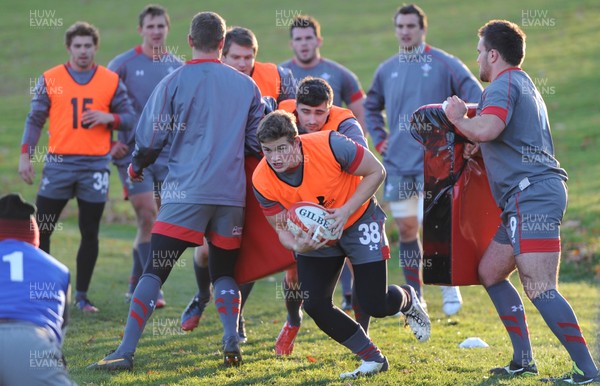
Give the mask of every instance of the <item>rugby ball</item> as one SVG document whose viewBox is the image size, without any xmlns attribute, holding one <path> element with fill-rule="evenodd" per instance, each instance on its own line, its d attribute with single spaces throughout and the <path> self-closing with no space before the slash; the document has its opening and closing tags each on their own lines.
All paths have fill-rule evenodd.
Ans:
<svg viewBox="0 0 600 386">
<path fill-rule="evenodd" d="M 330 246 L 335 244 L 341 235 L 341 233 L 332 233 L 330 228 L 334 221 L 331 219 L 325 220 L 325 216 L 329 213 L 323 206 L 307 201 L 302 201 L 294 204 L 288 208 L 288 212 L 287 224 L 288 230 L 297 236 L 302 236 L 308 233 L 311 227 L 315 224 L 316 228 L 313 238 L 318 241 L 328 240 L 326 244 Z"/>
</svg>

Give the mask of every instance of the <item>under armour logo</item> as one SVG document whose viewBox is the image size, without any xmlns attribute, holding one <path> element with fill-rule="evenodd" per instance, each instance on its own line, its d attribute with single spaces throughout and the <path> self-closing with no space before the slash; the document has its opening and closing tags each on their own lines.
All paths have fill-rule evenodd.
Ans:
<svg viewBox="0 0 600 386">
<path fill-rule="evenodd" d="M 150 305 L 151 308 L 155 308 L 155 304 L 154 300 L 151 300 L 149 305 Z"/>
<path fill-rule="evenodd" d="M 432 68 L 429 64 L 430 63 L 425 63 L 425 64 L 421 66 L 421 68 L 423 71 L 423 76 L 427 77 L 429 72 Z"/>
<path fill-rule="evenodd" d="M 390 184 L 392 183 L 387 183 L 385 186 L 385 190 L 386 194 L 390 194 L 394 189 L 394 185 Z"/>
<path fill-rule="evenodd" d="M 391 78 L 397 78 L 398 76 L 398 72 L 392 72 L 391 74 Z"/>
<path fill-rule="evenodd" d="M 321 78 L 327 81 L 331 78 L 331 75 L 327 73 L 324 73 L 320 75 Z"/>
<path fill-rule="evenodd" d="M 375 244 L 371 244 L 370 246 L 369 244 L 369 249 L 370 251 L 374 250 L 378 250 L 378 246 Z"/>
<path fill-rule="evenodd" d="M 44 177 L 41 182 L 42 183 L 41 190 L 45 190 L 46 185 L 48 185 L 50 181 L 49 180 L 47 177 Z"/>
<path fill-rule="evenodd" d="M 512 312 L 523 311 L 524 311 L 523 305 L 521 304 L 522 305 L 515 306 L 511 306 L 511 308 Z"/>
<path fill-rule="evenodd" d="M 231 290 L 221 290 L 221 295 L 223 295 L 229 293 L 229 294 L 234 295 L 236 294 L 236 291 L 233 289 L 229 289 Z"/>
<path fill-rule="evenodd" d="M 136 76 L 144 76 L 144 70 L 136 70 L 135 73 Z"/>
</svg>

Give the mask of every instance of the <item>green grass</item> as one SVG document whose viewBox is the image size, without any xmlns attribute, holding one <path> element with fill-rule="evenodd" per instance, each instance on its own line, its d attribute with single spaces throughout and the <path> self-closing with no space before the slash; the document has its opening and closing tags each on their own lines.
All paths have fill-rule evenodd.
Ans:
<svg viewBox="0 0 600 386">
<path fill-rule="evenodd" d="M 283 302 L 277 298 L 276 280 L 258 282 L 245 312 L 251 340 L 244 348 L 245 366 L 241 369 L 221 369 L 219 356 L 220 328 L 214 307 L 209 308 L 199 330 L 183 335 L 163 328 L 177 323 L 180 312 L 195 289 L 189 251 L 165 285 L 168 308 L 157 311 L 150 321 L 137 352 L 135 372 L 119 374 L 90 373 L 83 368 L 117 346 L 128 309 L 122 300 L 130 265 L 129 253 L 135 230 L 133 213 L 128 203 L 122 201 L 120 184 L 115 173 L 101 233 L 101 252 L 90 292 L 101 312 L 97 315 L 74 314 L 64 348 L 73 378 L 81 385 L 122 385 L 347 384 L 402 385 L 406 384 L 459 385 L 537 384 L 537 380 L 492 380 L 485 378 L 488 368 L 506 363 L 511 354 L 509 339 L 482 287 L 464 288 L 465 306 L 459 317 L 449 321 L 442 316 L 440 292 L 435 288 L 426 289 L 433 322 L 433 336 L 427 344 L 418 344 L 396 318 L 379 319 L 372 325 L 371 336 L 390 360 L 390 372 L 363 381 L 338 382 L 338 374 L 357 367 L 357 360 L 341 346 L 328 339 L 307 316 L 293 356 L 281 360 L 274 357 L 273 344 L 285 317 Z M 600 122 L 596 91 L 600 86 L 597 69 L 600 58 L 597 43 L 600 39 L 600 3 L 590 0 L 576 2 L 532 0 L 477 3 L 447 0 L 419 2 L 429 16 L 428 42 L 460 57 L 476 73 L 476 30 L 490 18 L 505 18 L 523 25 L 523 11 L 548 11 L 544 20 L 553 20 L 553 27 L 526 27 L 528 49 L 524 68 L 544 90 L 553 130 L 557 156 L 569 173 L 570 200 L 563 235 L 562 291 L 573 304 L 588 340 L 598 358 L 598 306 L 600 294 L 592 270 L 598 266 L 600 245 L 600 154 L 595 150 L 599 142 L 595 133 Z M 101 42 L 97 63 L 106 64 L 112 57 L 139 43 L 136 27 L 137 14 L 147 1 L 13 1 L 2 10 L 0 42 L 11 59 L 4 59 L 0 92 L 0 194 L 18 190 L 28 199 L 34 201 L 42 165 L 36 165 L 37 177 L 34 186 L 25 186 L 16 173 L 21 134 L 30 99 L 29 86 L 43 71 L 68 59 L 62 42 L 65 28 L 78 20 L 90 21 L 101 29 Z M 260 42 L 259 60 L 279 63 L 290 57 L 287 28 L 278 26 L 277 11 L 310 13 L 320 19 L 325 40 L 321 51 L 324 56 L 341 62 L 356 73 L 367 90 L 377 65 L 398 50 L 391 18 L 399 3 L 390 1 L 372 2 L 352 0 L 344 3 L 309 0 L 292 4 L 273 0 L 247 1 L 182 1 L 169 5 L 172 26 L 168 41 L 170 49 L 191 59 L 185 38 L 192 14 L 202 10 L 213 10 L 224 16 L 228 24 L 247 26 L 255 32 Z M 569 368 L 569 358 L 527 300 L 529 324 L 537 360 L 542 374 L 558 375 Z M 53 236 L 53 253 L 74 271 L 78 234 L 74 220 L 77 208 L 71 202 L 62 218 L 64 229 Z M 37 29 L 30 26 L 30 11 L 51 10 L 63 26 L 56 29 Z M 489 349 L 458 349 L 458 344 L 469 336 L 478 336 L 491 345 Z M 402 281 L 395 257 L 389 274 L 390 282 Z M 153 329 L 153 321 L 164 329 Z M 44 133 L 40 146 L 48 140 Z"/>
<path fill-rule="evenodd" d="M 338 381 L 339 373 L 356 368 L 359 362 L 345 348 L 327 338 L 306 314 L 293 356 L 283 359 L 274 357 L 273 345 L 285 318 L 284 305 L 278 291 L 281 274 L 258 282 L 247 304 L 245 313 L 249 342 L 243 346 L 244 364 L 241 369 L 225 369 L 221 367 L 220 345 L 221 328 L 215 308 L 211 305 L 207 310 L 199 328 L 191 333 L 183 333 L 177 328 L 180 313 L 195 290 L 190 251 L 184 254 L 163 288 L 168 304 L 166 308 L 155 312 L 148 323 L 137 352 L 134 372 L 112 374 L 85 371 L 85 366 L 100 359 L 120 342 L 128 307 L 123 299 L 129 264 L 128 252 L 133 231 L 122 228 L 112 232 L 106 225 L 102 231 L 103 250 L 92 283 L 93 300 L 102 311 L 96 315 L 86 315 L 73 311 L 65 347 L 65 352 L 72 376 L 79 384 L 110 385 L 242 385 L 247 384 L 300 385 L 328 384 L 379 385 L 418 384 L 437 385 L 488 385 L 505 384 L 506 380 L 487 380 L 487 370 L 491 367 L 505 364 L 511 356 L 510 342 L 483 287 L 475 286 L 463 288 L 464 307 L 458 317 L 447 319 L 441 311 L 441 293 L 436 287 L 426 286 L 426 295 L 433 326 L 432 338 L 425 344 L 418 343 L 399 318 L 375 319 L 371 325 L 371 337 L 389 359 L 391 367 L 388 372 L 369 379 L 349 383 Z M 537 362 L 542 374 L 560 374 L 570 366 L 569 358 L 530 303 L 526 301 L 528 321 Z M 561 289 L 576 310 L 584 332 L 592 348 L 597 342 L 598 325 L 595 306 L 600 300 L 600 293 L 597 284 L 588 280 L 563 282 Z M 67 222 L 54 240 L 53 253 L 57 256 L 71 256 L 78 240 L 75 224 Z M 478 336 L 491 346 L 484 349 L 459 349 L 458 344 L 468 337 Z M 399 283 L 401 275 L 395 260 L 390 266 L 389 281 Z M 536 385 L 538 380 L 510 380 L 511 385 Z M 75 266 L 72 258 L 65 258 L 66 262 L 73 271 Z M 514 282 L 524 298 L 519 282 Z M 338 292 L 336 298 L 338 305 L 341 299 Z"/>
</svg>

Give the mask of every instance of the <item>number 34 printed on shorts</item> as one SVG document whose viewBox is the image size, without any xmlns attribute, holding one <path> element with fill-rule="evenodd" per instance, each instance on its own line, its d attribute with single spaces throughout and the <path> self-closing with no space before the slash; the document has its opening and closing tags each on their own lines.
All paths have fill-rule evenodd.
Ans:
<svg viewBox="0 0 600 386">
<path fill-rule="evenodd" d="M 93 185 L 92 185 L 94 189 L 102 193 L 102 194 L 106 194 L 108 192 L 109 182 L 109 173 L 105 171 L 106 172 L 94 172 L 92 178 L 93 176 L 94 181 Z"/>
</svg>

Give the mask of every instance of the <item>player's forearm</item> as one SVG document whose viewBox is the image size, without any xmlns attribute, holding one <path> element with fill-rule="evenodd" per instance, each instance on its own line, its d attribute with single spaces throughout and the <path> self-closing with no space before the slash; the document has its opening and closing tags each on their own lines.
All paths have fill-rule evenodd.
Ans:
<svg viewBox="0 0 600 386">
<path fill-rule="evenodd" d="M 115 94 L 111 102 L 110 111 L 115 121 L 109 123 L 109 128 L 113 130 L 123 131 L 127 131 L 135 129 L 136 115 L 132 104 L 125 87 L 121 81 L 119 81 L 119 85 Z"/>
<path fill-rule="evenodd" d="M 379 148 L 379 147 L 387 138 L 388 134 L 384 127 L 386 127 L 382 124 L 381 126 L 374 126 L 367 124 L 367 129 L 368 133 L 371 137 L 374 145 L 377 147 L 377 151 L 381 152 Z"/>
<path fill-rule="evenodd" d="M 293 251 L 295 251 L 296 245 L 295 237 L 293 235 L 290 231 L 284 230 L 277 231 L 280 243 L 287 249 Z"/>
<path fill-rule="evenodd" d="M 497 138 L 504 129 L 506 125 L 503 119 L 496 115 L 492 114 L 486 114 L 484 109 L 482 114 L 469 119 L 467 116 L 467 107 L 464 101 L 457 96 L 453 96 L 444 101 L 442 106 L 448 119 L 457 129 L 463 135 L 473 142 L 488 142 Z"/>
<path fill-rule="evenodd" d="M 48 112 L 41 110 L 32 110 L 28 115 L 25 124 L 24 131 L 21 143 L 21 151 L 22 153 L 26 152 L 30 154 L 33 152 L 33 148 L 38 144 L 41 133 L 48 116 Z"/>
<path fill-rule="evenodd" d="M 365 105 L 365 114 L 366 128 L 368 133 L 371 137 L 375 146 L 376 146 L 384 142 L 387 137 L 387 132 L 385 129 L 385 121 L 381 110 L 377 111 L 368 109 Z"/>
<path fill-rule="evenodd" d="M 136 174 L 140 174 L 146 167 L 154 163 L 158 157 L 162 149 L 139 149 L 136 144 L 136 147 L 132 155 L 132 160 L 131 162 L 133 170 Z"/>
<path fill-rule="evenodd" d="M 264 116 L 265 106 L 266 106 L 259 93 L 256 87 L 257 94 L 252 107 L 249 112 L 247 125 L 245 135 L 245 155 L 252 155 L 261 158 L 261 148 L 256 135 L 257 129 L 260 122 Z"/>
<path fill-rule="evenodd" d="M 381 170 L 375 170 L 363 177 L 356 190 L 354 193 L 343 206 L 347 208 L 350 213 L 354 213 L 367 201 L 372 198 L 385 178 L 385 172 L 382 168 Z"/>
<path fill-rule="evenodd" d="M 120 131 L 129 131 L 135 129 L 135 123 L 136 117 L 132 107 L 125 105 L 122 105 L 117 108 L 118 109 L 112 110 L 110 114 L 114 120 L 108 124 L 110 129 Z"/>
<path fill-rule="evenodd" d="M 384 129 L 385 127 L 385 121 L 383 113 L 385 106 L 385 100 L 376 80 L 374 80 L 373 84 L 368 92 L 363 104 L 364 110 L 364 114 L 365 128 L 372 137 L 375 144 L 379 143 L 386 139 L 387 135 Z"/>
<path fill-rule="evenodd" d="M 496 138 L 500 133 L 504 127 L 501 120 L 495 116 L 486 114 L 474 117 L 470 119 L 466 117 L 455 118 L 451 121 L 461 133 L 467 137 L 470 141 L 477 142 L 487 142 Z M 494 121 L 498 119 L 498 123 Z"/>
<path fill-rule="evenodd" d="M 132 155 L 132 162 L 133 170 L 137 173 L 141 172 L 144 168 L 153 163 L 169 140 L 171 131 L 169 127 L 157 121 L 153 108 L 144 109 L 135 129 L 135 146 Z M 172 116 L 171 111 L 164 111 L 160 117 L 168 117 Z M 179 127 L 185 127 L 182 125 Z"/>
<path fill-rule="evenodd" d="M 109 113 L 113 117 L 112 122 L 108 122 L 108 126 L 111 130 L 122 131 L 129 131 L 134 129 L 135 120 L 135 116 L 133 113 L 125 112 L 118 113 Z"/>
<path fill-rule="evenodd" d="M 287 249 L 293 251 L 296 243 L 294 235 L 289 231 L 287 229 L 287 213 L 285 210 L 275 215 L 269 216 L 265 216 L 268 222 L 273 228 L 276 232 L 278 236 L 280 243 Z"/>
</svg>

